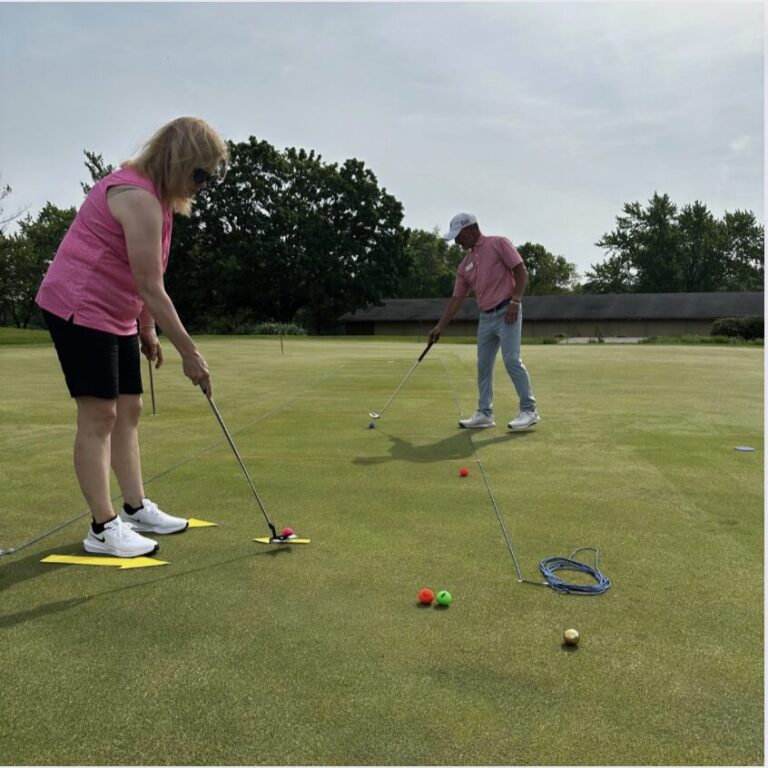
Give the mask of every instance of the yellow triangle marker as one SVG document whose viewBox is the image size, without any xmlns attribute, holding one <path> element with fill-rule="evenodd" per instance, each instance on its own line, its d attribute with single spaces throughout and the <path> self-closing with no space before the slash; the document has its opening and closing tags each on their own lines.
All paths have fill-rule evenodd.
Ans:
<svg viewBox="0 0 768 768">
<path fill-rule="evenodd" d="M 212 527 L 216 527 L 217 525 L 216 523 L 190 518 L 188 521 L 188 528 Z"/>
<path fill-rule="evenodd" d="M 131 569 L 165 565 L 169 562 L 147 557 L 126 558 L 110 557 L 74 556 L 65 555 L 49 555 L 40 561 L 44 563 L 50 563 L 84 565 L 115 567 L 122 569 Z"/>
<path fill-rule="evenodd" d="M 253 540 L 258 543 L 267 544 L 283 545 L 292 544 L 308 544 L 312 541 L 309 539 L 297 538 L 282 540 L 284 541 L 274 541 L 270 538 L 266 537 L 267 538 L 257 538 Z"/>
</svg>

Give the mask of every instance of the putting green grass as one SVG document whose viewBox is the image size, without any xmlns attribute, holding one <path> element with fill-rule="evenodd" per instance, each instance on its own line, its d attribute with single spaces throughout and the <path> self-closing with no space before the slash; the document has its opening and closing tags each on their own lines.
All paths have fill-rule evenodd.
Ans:
<svg viewBox="0 0 768 768">
<path fill-rule="evenodd" d="M 435 345 L 373 430 L 367 412 L 381 409 L 421 352 L 419 343 L 286 338 L 282 355 L 278 339 L 200 338 L 212 374 L 213 396 L 274 522 L 312 539 L 311 546 L 270 548 L 251 541 L 269 531 L 204 396 L 184 379 L 175 351 L 154 377 L 158 413 L 153 416 L 147 391 L 141 433 L 146 492 L 169 512 L 219 524 L 161 539 L 162 568 L 129 570 L 40 563 L 48 554 L 80 554 L 88 516 L 0 561 L 0 761 L 4 764 L 109 765 L 506 765 L 763 764 L 763 349 L 754 348 L 597 345 L 533 346 L 523 349 L 543 421 L 528 434 L 508 434 L 504 424 L 516 414 L 516 397 L 499 361 L 496 372 L 496 429 L 472 433 L 457 429 L 456 418 L 473 413 L 476 396 L 473 346 Z M 0 443 L 3 501 L 0 547 L 15 547 L 86 511 L 70 464 L 75 412 L 51 346 L 0 347 Z M 600 547 L 602 569 L 614 586 L 601 596 L 568 596 L 520 582 L 484 482 L 479 457 L 526 579 L 537 581 L 539 561 L 583 547 Z M 416 593 L 424 586 L 453 593 L 450 608 L 419 607 Z M 562 647 L 562 632 L 572 626 L 582 633 L 577 651 Z"/>
</svg>

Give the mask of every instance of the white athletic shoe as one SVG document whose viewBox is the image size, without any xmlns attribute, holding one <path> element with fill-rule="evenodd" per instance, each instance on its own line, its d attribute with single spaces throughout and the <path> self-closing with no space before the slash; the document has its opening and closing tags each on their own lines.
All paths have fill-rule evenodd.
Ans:
<svg viewBox="0 0 768 768">
<path fill-rule="evenodd" d="M 124 558 L 130 558 L 155 553 L 159 548 L 158 543 L 135 532 L 118 517 L 106 523 L 102 532 L 98 534 L 93 532 L 93 528 L 89 526 L 89 532 L 83 544 L 86 551 L 91 553 L 104 554 Z"/>
<path fill-rule="evenodd" d="M 516 418 L 508 423 L 508 428 L 512 430 L 517 430 L 526 429 L 532 426 L 541 420 L 536 410 L 532 411 L 521 411 Z"/>
<path fill-rule="evenodd" d="M 188 520 L 163 513 L 154 502 L 147 498 L 142 499 L 143 508 L 133 514 L 128 514 L 124 510 L 120 510 L 120 517 L 123 522 L 128 524 L 135 531 L 162 534 L 170 534 L 184 531 L 188 526 Z"/>
<path fill-rule="evenodd" d="M 475 428 L 487 428 L 496 426 L 494 420 L 490 417 L 479 411 L 477 411 L 471 418 L 459 420 L 459 424 L 461 427 L 470 429 Z"/>
</svg>

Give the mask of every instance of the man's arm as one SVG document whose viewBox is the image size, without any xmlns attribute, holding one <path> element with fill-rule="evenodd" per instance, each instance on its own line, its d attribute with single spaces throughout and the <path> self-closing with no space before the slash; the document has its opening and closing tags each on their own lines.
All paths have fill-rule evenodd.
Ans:
<svg viewBox="0 0 768 768">
<path fill-rule="evenodd" d="M 517 321 L 520 308 L 522 303 L 522 299 L 528 279 L 528 273 L 524 263 L 520 262 L 512 271 L 515 281 L 515 288 L 504 318 L 505 323 L 512 324 Z"/>
<path fill-rule="evenodd" d="M 524 263 L 520 263 L 512 270 L 515 281 L 515 289 L 511 298 L 512 302 L 520 304 L 528 281 L 528 273 Z"/>
</svg>

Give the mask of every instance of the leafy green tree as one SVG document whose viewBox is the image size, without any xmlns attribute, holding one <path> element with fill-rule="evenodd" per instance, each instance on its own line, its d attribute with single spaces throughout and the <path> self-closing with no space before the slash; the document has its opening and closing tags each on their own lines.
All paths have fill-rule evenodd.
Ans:
<svg viewBox="0 0 768 768">
<path fill-rule="evenodd" d="M 675 224 L 677 208 L 666 195 L 654 194 L 646 211 L 638 202 L 625 204 L 623 209 L 625 216 L 617 216 L 617 229 L 604 235 L 596 246 L 606 249 L 611 256 L 621 256 L 611 264 L 611 270 L 615 270 L 620 264 L 625 264 L 633 270 L 631 282 L 637 292 L 658 292 L 678 290 L 676 277 L 677 231 Z M 594 283 L 593 274 L 588 271 L 586 275 L 590 283 Z"/>
<path fill-rule="evenodd" d="M 75 208 L 61 209 L 47 202 L 35 220 L 29 215 L 19 223 L 19 232 L 9 237 L 0 236 L 0 303 L 4 316 L 10 319 L 18 328 L 26 328 L 37 311 L 34 300 L 43 277 L 75 215 Z"/>
<path fill-rule="evenodd" d="M 677 271 L 676 290 L 684 292 L 721 290 L 724 283 L 725 264 L 724 241 L 725 230 L 703 203 L 697 201 L 692 205 L 685 205 L 677 218 L 678 237 L 676 265 Z"/>
<path fill-rule="evenodd" d="M 579 277 L 575 264 L 569 262 L 562 256 L 557 256 L 551 253 L 541 244 L 526 242 L 517 248 L 523 259 L 529 275 L 526 293 L 530 295 L 550 295 L 570 293 L 576 285 Z"/>
<path fill-rule="evenodd" d="M 464 255 L 463 250 L 455 244 L 450 244 L 439 235 L 439 231 L 436 227 L 432 232 L 418 229 L 408 231 L 408 239 L 405 249 L 408 269 L 395 296 L 403 298 L 440 298 L 448 296 L 452 293 L 455 281 L 456 270 Z"/>
<path fill-rule="evenodd" d="M 230 143 L 230 169 L 224 181 L 199 193 L 190 219 L 176 217 L 172 252 L 167 277 L 169 291 L 183 318 L 194 329 L 202 329 L 236 316 L 239 321 L 292 321 L 297 318 L 314 330 L 332 325 L 340 314 L 380 301 L 384 296 L 393 294 L 408 268 L 404 251 L 407 235 L 401 224 L 403 214 L 402 205 L 378 185 L 375 175 L 360 161 L 352 158 L 341 164 L 325 164 L 315 152 L 292 148 L 280 152 L 268 143 L 251 137 L 247 142 Z"/>
<path fill-rule="evenodd" d="M 764 286 L 764 228 L 758 224 L 754 212 L 737 210 L 731 213 L 725 212 L 722 222 L 725 232 L 724 238 L 725 259 L 724 284 L 727 289 L 737 291 L 762 291 Z"/>
<path fill-rule="evenodd" d="M 618 255 L 614 255 L 598 265 L 591 265 L 591 269 L 586 272 L 586 280 L 582 287 L 583 293 L 595 293 L 600 294 L 633 292 L 636 278 L 632 268 L 625 259 Z"/>
<path fill-rule="evenodd" d="M 761 290 L 763 277 L 763 248 L 764 232 L 751 212 L 726 213 L 722 220 L 717 220 L 702 202 L 698 201 L 679 210 L 666 194 L 661 196 L 655 193 L 645 209 L 637 202 L 624 205 L 623 216 L 618 216 L 616 229 L 604 235 L 597 245 L 607 250 L 610 259 L 600 265 L 592 265 L 583 289 L 598 292 L 679 292 L 733 290 Z"/>
<path fill-rule="evenodd" d="M 95 183 L 99 181 L 111 173 L 115 170 L 115 166 L 105 163 L 101 154 L 97 154 L 91 151 L 85 150 L 83 152 L 86 157 L 85 165 L 89 172 L 92 180 Z M 87 183 L 81 182 L 81 187 L 85 196 L 89 193 L 93 185 Z"/>
</svg>

